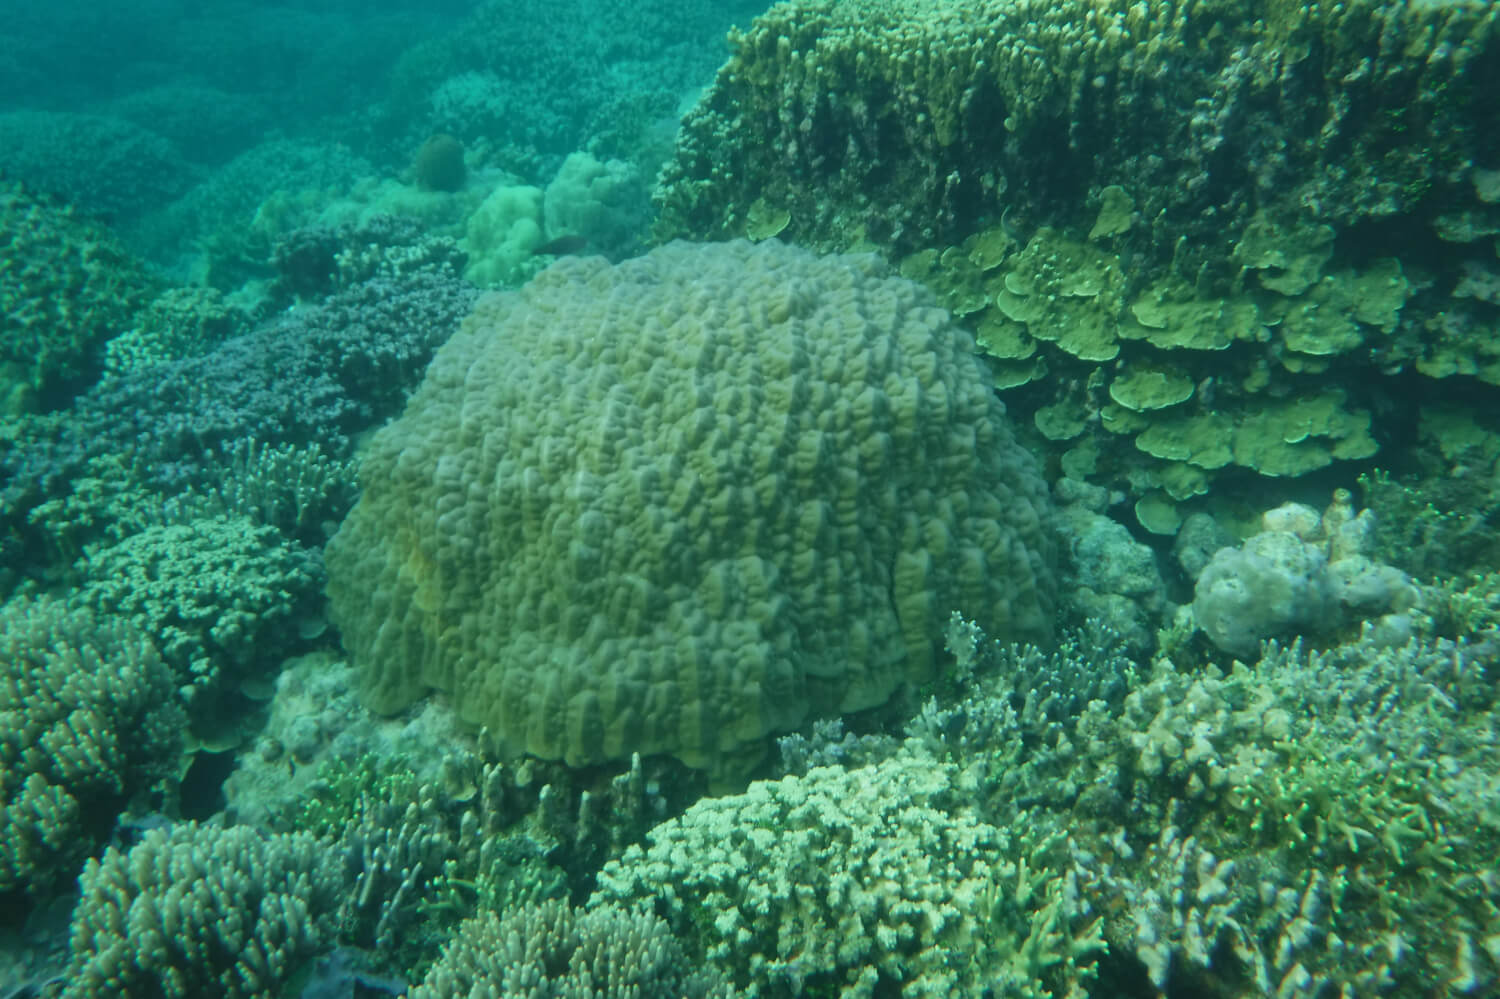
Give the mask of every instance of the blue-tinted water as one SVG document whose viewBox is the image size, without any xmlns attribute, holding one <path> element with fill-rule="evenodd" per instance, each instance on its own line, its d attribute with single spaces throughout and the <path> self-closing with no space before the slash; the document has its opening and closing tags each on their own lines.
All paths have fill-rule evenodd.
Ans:
<svg viewBox="0 0 1500 999">
<path fill-rule="evenodd" d="M 1500 7 L 1493 3 L 1285 5 L 1078 0 L 690 2 L 10 4 L 0 79 L 0 996 L 1377 996 L 1500 995 L 1500 664 L 1500 406 Z"/>
</svg>

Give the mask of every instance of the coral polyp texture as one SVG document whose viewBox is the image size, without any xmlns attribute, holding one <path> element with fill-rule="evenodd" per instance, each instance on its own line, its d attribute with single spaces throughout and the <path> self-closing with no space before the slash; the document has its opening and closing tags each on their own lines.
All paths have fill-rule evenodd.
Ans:
<svg viewBox="0 0 1500 999">
<path fill-rule="evenodd" d="M 632 999 L 639 996 L 670 996 L 685 999 L 736 999 L 740 995 L 711 971 L 694 970 L 666 922 L 643 909 L 630 911 L 603 904 L 579 911 L 560 901 L 553 900 L 509 909 L 502 916 L 486 910 L 467 922 L 425 979 L 409 993 L 412 999 Z"/>
<path fill-rule="evenodd" d="M 913 998 L 1081 996 L 1080 990 L 1046 991 L 1042 979 L 1090 978 L 1091 955 L 1103 947 L 1098 920 L 1084 918 L 1063 880 L 1038 864 L 1049 844 L 1033 843 L 1020 823 L 1014 833 L 988 825 L 964 809 L 954 769 L 921 756 L 900 756 L 865 768 L 817 767 L 802 776 L 755 782 L 742 794 L 706 799 L 648 833 L 649 846 L 633 846 L 602 870 L 593 904 L 654 905 L 689 951 L 730 972 L 749 998 L 823 994 L 854 999 L 890 993 Z"/>
<path fill-rule="evenodd" d="M 1086 223 L 1085 197 L 1106 212 L 1091 228 L 1096 238 L 1123 234 L 1138 217 L 1130 242 L 1198 261 L 1228 253 L 1227 241 L 1257 208 L 1341 225 L 1392 216 L 1419 203 L 1471 196 L 1470 178 L 1495 152 L 1479 123 L 1500 113 L 1495 57 L 1500 44 L 1500 14 L 1491 3 L 1264 4 L 1233 0 L 1133 3 L 1128 0 L 793 0 L 776 4 L 744 32 L 731 34 L 732 55 L 683 124 L 674 161 L 664 170 L 659 198 L 666 236 L 754 235 L 765 218 L 785 218 L 786 232 L 799 241 L 846 249 L 862 235 L 902 252 L 959 242 L 980 216 L 1008 209 L 1044 221 Z"/>
<path fill-rule="evenodd" d="M 105 339 L 131 323 L 148 301 L 154 286 L 146 271 L 108 232 L 67 208 L 33 196 L 16 184 L 0 184 L 0 327 L 0 414 L 13 415 L 61 401 L 50 397 L 92 375 L 93 354 Z"/>
<path fill-rule="evenodd" d="M 201 996 L 247 999 L 283 994 L 289 978 L 334 938 L 344 894 L 340 859 L 322 842 L 305 833 L 268 835 L 245 825 L 227 828 L 189 822 L 151 831 L 128 851 L 112 846 L 84 865 L 71 927 L 72 954 L 61 999 L 104 999 L 108 997 L 178 999 Z"/>
<path fill-rule="evenodd" d="M 661 239 L 770 235 L 826 250 L 878 246 L 973 329 L 1016 420 L 1033 419 L 1067 475 L 1129 494 L 1147 530 L 1165 534 L 1235 480 L 1304 477 L 1336 463 L 1363 462 L 1402 441 L 1413 390 L 1436 391 L 1436 379 L 1500 384 L 1500 296 L 1493 237 L 1500 232 L 1500 149 L 1488 124 L 1500 115 L 1500 7 L 1489 3 L 1386 2 L 1261 4 L 1237 0 L 938 0 L 794 0 L 777 4 L 731 40 L 733 53 L 685 120 L 656 192 Z"/>
<path fill-rule="evenodd" d="M 0 605 L 0 896 L 22 892 L 39 898 L 70 881 L 81 861 L 104 840 L 118 817 L 130 807 L 159 805 L 176 778 L 184 715 L 173 694 L 172 674 L 145 636 L 130 624 L 56 601 L 19 598 Z"/>
<path fill-rule="evenodd" d="M 485 297 L 460 332 L 439 351 L 404 416 L 374 436 L 360 467 L 365 493 L 327 549 L 331 609 L 374 709 L 397 712 L 434 688 L 449 693 L 463 719 L 489 728 L 505 749 L 581 765 L 659 751 L 720 775 L 740 772 L 762 753 L 765 735 L 818 715 L 880 706 L 905 682 L 927 679 L 936 668 L 945 614 L 964 606 L 1007 637 L 1045 638 L 1054 594 L 1049 498 L 1036 466 L 1015 441 L 966 335 L 919 285 L 892 275 L 872 256 L 820 257 L 778 242 L 668 245 L 615 267 L 598 258 L 561 259 L 522 290 Z"/>
</svg>

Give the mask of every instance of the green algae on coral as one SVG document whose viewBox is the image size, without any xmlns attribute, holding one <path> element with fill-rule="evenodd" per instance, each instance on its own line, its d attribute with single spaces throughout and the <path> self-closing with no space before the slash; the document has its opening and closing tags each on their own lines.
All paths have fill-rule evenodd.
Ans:
<svg viewBox="0 0 1500 999">
<path fill-rule="evenodd" d="M 1137 436 L 1134 442 L 1141 451 L 1163 460 L 1189 463 L 1205 469 L 1216 469 L 1229 464 L 1234 459 L 1230 443 L 1234 429 L 1233 420 L 1218 411 L 1176 417 L 1155 423 Z"/>
<path fill-rule="evenodd" d="M 1088 235 L 1089 240 L 1102 239 L 1125 232 L 1132 226 L 1132 215 L 1135 205 L 1133 198 L 1119 185 L 1110 185 L 1101 190 L 1099 214 Z"/>
<path fill-rule="evenodd" d="M 751 205 L 747 213 L 745 231 L 746 236 L 753 241 L 757 242 L 774 237 L 786 229 L 791 220 L 791 215 L 787 209 L 770 204 L 764 199 L 760 199 Z"/>
<path fill-rule="evenodd" d="M 1168 408 L 1180 404 L 1193 396 L 1194 381 L 1179 370 L 1166 366 L 1137 364 L 1128 368 L 1124 374 L 1111 381 L 1108 393 L 1114 401 L 1127 408 L 1138 412 Z"/>
<path fill-rule="evenodd" d="M 1122 328 L 1121 335 L 1131 338 L 1144 339 L 1158 348 L 1203 351 L 1221 350 L 1238 340 L 1254 341 L 1262 337 L 1264 327 L 1255 304 L 1247 298 L 1201 298 L 1182 281 L 1168 278 L 1147 287 L 1131 304 L 1131 312 L 1140 326 L 1136 328 Z"/>
</svg>

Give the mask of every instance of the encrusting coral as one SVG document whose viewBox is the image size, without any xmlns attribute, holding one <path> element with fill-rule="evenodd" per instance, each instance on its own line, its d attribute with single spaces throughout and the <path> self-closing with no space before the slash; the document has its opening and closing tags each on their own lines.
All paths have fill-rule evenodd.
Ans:
<svg viewBox="0 0 1500 999">
<path fill-rule="evenodd" d="M 404 416 L 375 435 L 360 469 L 365 493 L 327 549 L 332 614 L 361 673 L 367 702 L 384 713 L 402 709 L 433 688 L 448 692 L 465 720 L 488 727 L 506 749 L 581 764 L 663 751 L 710 772 L 737 773 L 761 754 L 765 736 L 809 716 L 877 707 L 905 682 L 927 678 L 937 664 L 945 607 L 970 605 L 996 632 L 1021 639 L 1047 636 L 1055 590 L 1049 497 L 1032 459 L 1016 444 L 965 335 L 917 284 L 892 276 L 872 257 L 819 257 L 788 245 L 672 244 L 615 267 L 598 258 L 564 258 L 519 292 L 490 296 L 438 354 Z"/>
</svg>

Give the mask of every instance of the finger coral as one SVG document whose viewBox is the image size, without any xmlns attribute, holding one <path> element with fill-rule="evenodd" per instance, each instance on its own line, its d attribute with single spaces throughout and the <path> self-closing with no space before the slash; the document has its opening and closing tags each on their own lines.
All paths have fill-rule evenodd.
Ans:
<svg viewBox="0 0 1500 999">
<path fill-rule="evenodd" d="M 679 936 L 712 967 L 727 969 L 750 996 L 821 994 L 851 999 L 883 994 L 877 983 L 907 997 L 1062 996 L 1044 988 L 1042 979 L 1082 964 L 1101 945 L 1095 921 L 1082 917 L 1059 876 L 1036 863 L 1045 846 L 987 824 L 960 808 L 952 769 L 925 757 L 901 756 L 863 768 L 817 767 L 804 776 L 754 782 L 743 794 L 706 799 L 648 833 L 649 846 L 635 846 L 602 870 L 594 903 L 642 904 L 652 900 Z"/>
<path fill-rule="evenodd" d="M 143 634 L 121 621 L 98 617 L 87 609 L 69 609 L 57 601 L 15 600 L 0 608 L 0 894 L 20 890 L 41 897 L 72 878 L 85 856 L 105 838 L 121 812 L 176 776 L 184 726 L 183 712 L 173 696 L 172 674 Z"/>
<path fill-rule="evenodd" d="M 468 999 L 624 999 L 637 996 L 679 996 L 688 999 L 732 999 L 738 995 L 712 972 L 694 971 L 666 922 L 646 912 L 601 905 L 582 911 L 555 900 L 508 910 L 502 917 L 486 911 L 466 922 L 443 956 L 420 985 L 411 991 L 412 999 L 439 999 L 462 996 Z"/>
<path fill-rule="evenodd" d="M 189 823 L 152 831 L 128 852 L 110 847 L 101 859 L 89 861 L 80 880 L 81 895 L 71 926 L 72 958 L 61 995 L 65 999 L 217 996 L 240 999 L 281 994 L 289 977 L 333 938 L 343 884 L 341 864 L 324 843 L 307 834 L 264 834 L 245 826 L 226 828 Z"/>
</svg>

